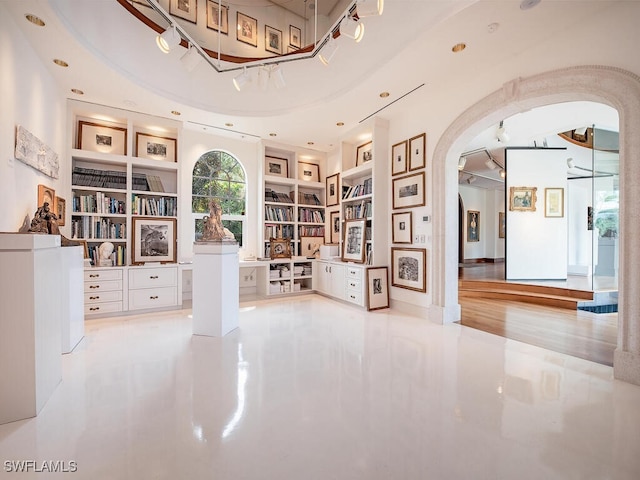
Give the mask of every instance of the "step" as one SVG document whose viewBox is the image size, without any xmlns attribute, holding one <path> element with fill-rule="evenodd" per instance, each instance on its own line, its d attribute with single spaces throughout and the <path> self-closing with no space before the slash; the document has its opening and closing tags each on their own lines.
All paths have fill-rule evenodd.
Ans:
<svg viewBox="0 0 640 480">
<path fill-rule="evenodd" d="M 502 281 L 480 280 L 459 280 L 458 285 L 460 290 L 497 290 L 506 292 L 525 293 L 533 293 L 551 296 L 582 300 L 593 300 L 594 295 L 592 291 L 578 290 L 553 286 L 535 285 L 523 283 L 506 282 Z"/>
<path fill-rule="evenodd" d="M 459 298 L 488 298 L 502 300 L 515 301 L 553 307 L 576 310 L 579 302 L 579 300 L 571 297 L 552 295 L 541 293 L 510 290 L 490 289 L 459 289 Z"/>
</svg>

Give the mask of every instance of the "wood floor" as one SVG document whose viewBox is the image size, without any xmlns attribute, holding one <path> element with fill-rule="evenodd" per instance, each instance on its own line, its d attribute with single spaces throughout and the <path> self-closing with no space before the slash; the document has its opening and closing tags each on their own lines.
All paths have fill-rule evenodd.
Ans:
<svg viewBox="0 0 640 480">
<path fill-rule="evenodd" d="M 461 312 L 461 324 L 507 338 L 611 366 L 613 365 L 613 355 L 617 339 L 617 313 L 596 314 L 578 310 L 536 305 L 512 301 L 477 298 L 460 298 Z M 483 278 L 482 267 L 461 270 L 461 278 Z M 494 277 L 501 267 L 490 264 L 485 271 L 486 278 Z"/>
</svg>

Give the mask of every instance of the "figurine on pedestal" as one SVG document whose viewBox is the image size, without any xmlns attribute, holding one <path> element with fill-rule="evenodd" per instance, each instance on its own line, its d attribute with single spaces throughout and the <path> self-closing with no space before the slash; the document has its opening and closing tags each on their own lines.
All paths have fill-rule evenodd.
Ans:
<svg viewBox="0 0 640 480">
<path fill-rule="evenodd" d="M 59 227 L 57 222 L 58 218 L 56 214 L 50 210 L 50 206 L 48 202 L 44 202 L 44 204 L 36 210 L 34 217 L 31 221 L 28 232 L 33 233 L 40 233 L 45 234 L 60 235 L 61 239 L 61 246 L 74 246 L 83 245 L 78 241 L 69 239 L 60 233 Z"/>
<path fill-rule="evenodd" d="M 209 207 L 210 215 L 203 218 L 204 222 L 203 234 L 200 242 L 235 241 L 235 237 L 233 233 L 223 226 L 221 218 L 221 207 L 215 199 L 211 199 L 209 202 Z"/>
</svg>

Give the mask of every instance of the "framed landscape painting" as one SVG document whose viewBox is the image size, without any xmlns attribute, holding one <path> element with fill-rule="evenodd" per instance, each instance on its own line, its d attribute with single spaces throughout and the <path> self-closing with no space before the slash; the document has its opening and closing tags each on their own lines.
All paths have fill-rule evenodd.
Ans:
<svg viewBox="0 0 640 480">
<path fill-rule="evenodd" d="M 393 179 L 393 193 L 392 208 L 396 209 L 413 207 L 425 205 L 425 173 L 421 172 L 403 177 Z"/>
<path fill-rule="evenodd" d="M 510 211 L 529 211 L 534 212 L 536 211 L 537 191 L 537 187 L 528 187 L 524 186 L 522 187 L 510 187 L 510 203 L 509 207 Z"/>
</svg>

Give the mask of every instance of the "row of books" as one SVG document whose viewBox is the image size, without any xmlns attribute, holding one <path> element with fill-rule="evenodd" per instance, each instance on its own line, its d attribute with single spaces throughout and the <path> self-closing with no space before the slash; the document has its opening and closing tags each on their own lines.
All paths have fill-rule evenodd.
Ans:
<svg viewBox="0 0 640 480">
<path fill-rule="evenodd" d="M 318 237 L 324 237 L 325 233 L 325 226 L 299 226 L 299 236 L 301 237 L 305 236 Z"/>
<path fill-rule="evenodd" d="M 140 196 L 134 194 L 132 198 L 132 214 L 135 215 L 162 216 L 177 216 L 177 199 L 172 197 L 167 198 L 163 197 L 153 197 L 149 198 Z"/>
<path fill-rule="evenodd" d="M 280 192 L 275 191 L 270 188 L 265 188 L 265 201 L 269 202 L 290 203 L 294 203 L 290 195 Z"/>
<path fill-rule="evenodd" d="M 302 222 L 317 223 L 324 223 L 324 211 L 315 209 L 300 208 L 298 212 L 298 221 Z"/>
<path fill-rule="evenodd" d="M 370 218 L 372 214 L 372 205 L 370 201 L 364 201 L 358 204 L 353 204 L 345 205 L 344 210 L 344 219 L 357 219 Z"/>
<path fill-rule="evenodd" d="M 351 186 L 343 186 L 343 192 L 342 199 L 348 199 L 371 194 L 372 192 L 372 178 L 366 178 L 363 183 Z"/>
<path fill-rule="evenodd" d="M 102 217 L 82 217 L 80 218 L 73 218 L 71 224 L 71 238 L 76 239 L 126 239 L 126 227 L 125 223 L 114 223 L 111 219 Z"/>
<path fill-rule="evenodd" d="M 298 195 L 298 202 L 299 204 L 310 205 L 318 205 L 318 206 L 322 205 L 322 203 L 319 198 L 315 193 L 311 193 L 299 192 Z"/>
<path fill-rule="evenodd" d="M 123 245 L 118 245 L 114 247 L 114 251 L 111 256 L 111 262 L 112 266 L 122 266 L 126 265 L 126 247 Z M 90 245 L 88 248 L 89 257 L 92 265 L 95 266 L 105 266 L 103 265 L 99 265 L 99 245 Z"/>
<path fill-rule="evenodd" d="M 115 214 L 126 214 L 125 210 L 126 206 L 125 202 L 113 197 L 106 195 L 102 192 L 96 192 L 95 194 L 89 195 L 77 195 L 73 197 L 73 212 L 86 213 Z"/>
<path fill-rule="evenodd" d="M 264 238 L 287 238 L 292 239 L 294 236 L 294 225 L 265 225 L 265 234 Z"/>
<path fill-rule="evenodd" d="M 81 186 L 116 189 L 126 190 L 127 186 L 126 171 L 117 171 L 93 169 L 75 166 L 72 173 L 72 184 L 75 186 Z M 161 178 L 157 175 L 146 174 L 142 173 L 132 173 L 132 189 L 142 191 L 165 192 Z"/>
<path fill-rule="evenodd" d="M 276 207 L 269 205 L 265 205 L 265 220 L 270 221 L 294 221 L 293 209 L 289 207 Z"/>
</svg>

